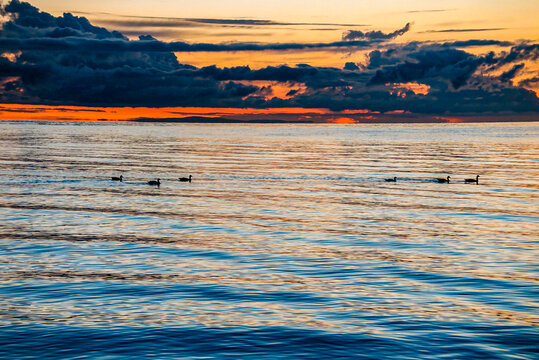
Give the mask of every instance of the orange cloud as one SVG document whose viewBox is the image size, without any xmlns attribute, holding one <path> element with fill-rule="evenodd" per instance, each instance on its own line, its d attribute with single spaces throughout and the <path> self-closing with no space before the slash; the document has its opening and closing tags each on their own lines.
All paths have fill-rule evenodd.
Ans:
<svg viewBox="0 0 539 360">
<path fill-rule="evenodd" d="M 428 95 L 430 90 L 430 86 L 428 85 L 415 82 L 409 82 L 405 83 L 386 84 L 386 86 L 391 86 L 392 88 L 391 94 L 396 94 L 404 99 L 406 96 L 406 91 L 411 91 L 415 94 Z"/>
</svg>

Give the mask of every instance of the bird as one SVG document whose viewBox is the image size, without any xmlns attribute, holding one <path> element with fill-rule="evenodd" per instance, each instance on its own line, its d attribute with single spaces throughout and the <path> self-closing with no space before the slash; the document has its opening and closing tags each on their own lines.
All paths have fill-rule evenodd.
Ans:
<svg viewBox="0 0 539 360">
<path fill-rule="evenodd" d="M 467 183 L 474 183 L 478 184 L 478 180 L 480 176 L 478 175 L 477 174 L 475 179 L 471 178 L 465 179 L 464 182 Z"/>
<path fill-rule="evenodd" d="M 385 181 L 388 182 L 395 182 L 397 181 L 397 177 L 392 177 L 394 178 L 386 178 Z"/>
<path fill-rule="evenodd" d="M 158 178 L 155 180 L 148 181 L 148 185 L 153 185 L 160 186 L 160 178 Z"/>
<path fill-rule="evenodd" d="M 188 179 L 187 177 L 183 177 L 179 178 L 179 181 L 182 182 L 191 182 L 192 176 L 193 175 L 189 175 Z"/>
<path fill-rule="evenodd" d="M 122 182 L 123 180 L 123 175 L 121 175 L 118 177 L 115 176 L 111 177 L 112 182 L 113 181 L 118 181 Z"/>
<path fill-rule="evenodd" d="M 435 180 L 439 183 L 449 183 L 450 181 L 450 176 L 447 176 L 447 178 L 438 178 Z"/>
</svg>

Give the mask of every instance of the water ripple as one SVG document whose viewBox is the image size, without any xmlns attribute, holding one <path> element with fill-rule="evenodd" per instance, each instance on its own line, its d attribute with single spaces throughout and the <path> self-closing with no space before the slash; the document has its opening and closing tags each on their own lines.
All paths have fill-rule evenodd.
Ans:
<svg viewBox="0 0 539 360">
<path fill-rule="evenodd" d="M 444 358 L 532 359 L 539 351 L 539 286 L 539 242 L 538 123 L 520 124 L 383 125 L 255 125 L 129 124 L 0 122 L 0 358 L 150 358 L 366 358 Z M 159 188 L 147 186 L 147 181 L 159 177 L 163 183 Z M 433 179 L 451 175 L 451 184 L 439 184 Z M 193 183 L 178 182 L 177 177 L 193 174 Z M 462 183 L 480 173 L 479 185 Z M 109 181 L 120 173 L 125 177 L 122 183 Z M 384 178 L 398 176 L 397 183 L 385 183 Z"/>
</svg>

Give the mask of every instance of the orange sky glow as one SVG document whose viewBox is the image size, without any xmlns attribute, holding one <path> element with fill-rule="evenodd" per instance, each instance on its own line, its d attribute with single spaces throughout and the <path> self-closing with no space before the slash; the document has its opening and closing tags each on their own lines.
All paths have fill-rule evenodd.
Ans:
<svg viewBox="0 0 539 360">
<path fill-rule="evenodd" d="M 113 0 L 74 1 L 52 0 L 26 0 L 37 9 L 24 23 L 6 29 L 0 40 L 31 40 L 28 48 L 21 49 L 18 44 L 0 51 L 1 65 L 14 67 L 0 76 L 0 119 L 13 120 L 124 121 L 159 119 L 170 121 L 193 117 L 243 121 L 283 121 L 329 123 L 392 122 L 399 118 L 415 122 L 430 121 L 453 122 L 501 119 L 510 112 L 512 120 L 536 120 L 539 105 L 532 92 L 539 96 L 539 64 L 534 53 L 539 47 L 504 62 L 503 58 L 520 45 L 535 45 L 539 38 L 539 2 L 535 0 L 517 0 L 510 2 L 486 0 L 456 0 L 451 3 L 425 0 L 363 2 L 312 0 L 245 1 L 241 0 L 216 1 L 161 0 L 157 2 Z M 106 38 L 130 43 L 159 42 L 166 45 L 177 43 L 226 46 L 225 50 L 205 47 L 167 48 L 144 50 L 119 50 L 116 58 L 100 48 L 77 48 L 33 49 L 32 45 L 41 35 L 48 45 L 64 38 L 69 43 L 79 36 L 89 43 L 105 39 L 98 33 L 49 35 L 50 27 L 33 33 L 39 26 L 31 23 L 39 12 L 61 18 L 73 13 L 69 21 L 82 20 L 107 32 L 122 32 L 119 38 Z M 236 50 L 238 44 L 301 45 L 284 49 L 277 47 Z M 366 35 L 358 38 L 368 44 L 349 45 L 346 35 L 353 32 L 380 36 L 371 38 Z M 23 13 L 4 11 L 0 19 L 0 26 L 16 21 Z M 295 71 L 315 66 L 316 75 L 297 75 Z M 503 103 L 517 103 L 510 111 L 496 106 Z M 418 55 L 419 48 L 427 54 L 435 46 L 436 55 Z M 498 102 L 497 96 L 506 89 L 508 96 Z M 282 67 L 293 69 L 284 74 L 274 70 Z M 76 104 L 82 106 L 36 105 L 31 104 Z M 490 56 L 501 64 L 497 67 L 487 60 Z M 422 61 L 428 64 L 422 69 L 413 68 Z M 458 84 L 458 71 L 462 71 L 463 84 Z M 466 55 L 482 64 L 475 67 Z M 37 66 L 29 74 L 25 72 L 32 64 Z M 4 0 L 0 6 L 5 7 L 13 0 Z M 370 56 L 378 51 L 378 63 Z M 233 67 L 245 67 L 244 75 Z M 43 69 L 51 74 L 34 75 Z M 12 29 L 25 29 L 13 36 Z M 458 93 L 463 94 L 454 101 L 451 96 Z M 107 97 L 115 90 L 116 99 Z M 432 58 L 440 63 L 428 65 Z M 349 110 L 333 111 L 323 107 Z M 401 64 L 403 71 L 392 69 Z M 371 81 L 380 73 L 379 82 Z M 468 97 L 466 91 L 477 91 Z M 202 67 L 215 67 L 206 72 Z"/>
<path fill-rule="evenodd" d="M 385 123 L 400 122 L 404 116 L 409 122 L 445 122 L 450 123 L 496 121 L 507 121 L 508 119 L 491 115 L 485 116 L 463 116 L 457 117 L 416 115 L 400 110 L 393 111 L 382 114 L 376 111 L 362 110 L 345 110 L 337 112 L 321 108 L 276 108 L 264 109 L 240 108 L 172 107 L 155 108 L 143 107 L 97 107 L 75 106 L 56 106 L 17 104 L 0 104 L 0 119 L 9 120 L 67 121 L 93 121 L 116 122 L 127 122 L 145 119 L 174 119 L 180 122 L 182 118 L 197 117 L 202 117 L 210 119 L 229 119 L 248 122 L 260 120 L 265 121 L 278 121 L 291 122 L 349 124 L 358 123 Z M 532 121 L 537 120 L 534 114 L 513 115 L 510 120 L 515 121 Z"/>
</svg>

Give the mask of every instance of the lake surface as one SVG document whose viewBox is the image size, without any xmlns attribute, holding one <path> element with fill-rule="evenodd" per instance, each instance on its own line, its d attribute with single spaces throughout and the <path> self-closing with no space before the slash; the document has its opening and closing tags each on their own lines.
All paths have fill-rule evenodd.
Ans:
<svg viewBox="0 0 539 360">
<path fill-rule="evenodd" d="M 539 349 L 539 124 L 319 125 L 244 125 L 136 124 L 3 121 L 0 130 L 0 358 L 85 359 L 158 358 L 277 359 L 442 359 L 536 359 Z M 480 174 L 479 184 L 464 184 L 462 180 Z M 432 179 L 451 175 L 450 184 L 438 184 Z M 160 188 L 146 185 L 152 178 L 162 178 Z M 192 183 L 178 182 L 177 177 L 193 175 Z M 123 174 L 124 182 L 112 182 L 109 177 Z M 397 175 L 396 184 L 383 180 Z"/>
</svg>

